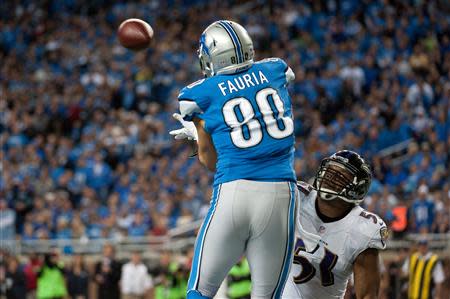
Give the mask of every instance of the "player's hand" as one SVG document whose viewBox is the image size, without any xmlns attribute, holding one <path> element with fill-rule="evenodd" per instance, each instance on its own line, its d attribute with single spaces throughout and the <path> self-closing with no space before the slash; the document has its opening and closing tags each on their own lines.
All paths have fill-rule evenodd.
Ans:
<svg viewBox="0 0 450 299">
<path fill-rule="evenodd" d="M 178 140 L 185 139 L 198 141 L 198 136 L 196 128 L 193 122 L 185 121 L 180 114 L 174 112 L 173 117 L 177 120 L 182 124 L 183 128 L 175 130 L 170 131 L 169 134 L 175 137 L 174 138 L 174 139 Z"/>
<path fill-rule="evenodd" d="M 196 140 L 195 138 L 188 129 L 184 128 L 180 128 L 182 129 L 173 130 L 168 133 L 173 136 L 174 136 L 174 139 L 179 140 L 187 139 L 190 140 Z"/>
</svg>

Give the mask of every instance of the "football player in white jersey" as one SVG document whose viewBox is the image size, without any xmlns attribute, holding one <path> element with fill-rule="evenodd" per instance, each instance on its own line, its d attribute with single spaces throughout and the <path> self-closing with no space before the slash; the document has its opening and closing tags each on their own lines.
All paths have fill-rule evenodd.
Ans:
<svg viewBox="0 0 450 299">
<path fill-rule="evenodd" d="M 380 271 L 378 250 L 384 249 L 387 236 L 387 229 L 383 220 L 378 216 L 363 209 L 359 204 L 365 198 L 371 183 L 371 171 L 369 166 L 360 155 L 352 151 L 344 150 L 336 153 L 322 161 L 312 186 L 304 182 L 298 182 L 299 196 L 299 214 L 296 226 L 297 234 L 294 259 L 282 298 L 289 299 L 301 299 L 344 298 L 348 281 L 354 273 L 354 290 L 358 299 L 377 298 L 380 281 Z"/>
</svg>

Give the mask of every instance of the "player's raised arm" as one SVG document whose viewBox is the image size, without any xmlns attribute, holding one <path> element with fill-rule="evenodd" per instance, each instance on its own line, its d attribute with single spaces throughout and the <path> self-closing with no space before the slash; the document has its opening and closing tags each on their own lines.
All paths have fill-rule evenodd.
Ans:
<svg viewBox="0 0 450 299">
<path fill-rule="evenodd" d="M 378 298 L 378 296 L 380 281 L 379 256 L 378 249 L 372 248 L 368 248 L 360 254 L 357 257 L 353 266 L 354 278 L 354 288 L 357 299 L 371 299 Z"/>
<path fill-rule="evenodd" d="M 194 117 L 193 121 L 196 127 L 198 135 L 198 141 L 197 139 L 198 147 L 198 153 L 199 161 L 211 171 L 215 171 L 216 169 L 217 154 L 213 143 L 210 136 L 204 129 L 204 121 Z"/>
</svg>

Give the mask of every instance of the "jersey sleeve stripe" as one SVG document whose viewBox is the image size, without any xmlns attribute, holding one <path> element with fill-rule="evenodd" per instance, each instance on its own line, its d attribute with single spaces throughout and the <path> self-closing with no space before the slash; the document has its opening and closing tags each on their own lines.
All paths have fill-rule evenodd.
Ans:
<svg viewBox="0 0 450 299">
<path fill-rule="evenodd" d="M 184 99 L 179 101 L 179 107 L 180 113 L 184 120 L 189 121 L 190 121 L 196 116 L 202 112 L 201 108 L 198 105 L 195 101 L 191 100 L 184 100 Z"/>
</svg>

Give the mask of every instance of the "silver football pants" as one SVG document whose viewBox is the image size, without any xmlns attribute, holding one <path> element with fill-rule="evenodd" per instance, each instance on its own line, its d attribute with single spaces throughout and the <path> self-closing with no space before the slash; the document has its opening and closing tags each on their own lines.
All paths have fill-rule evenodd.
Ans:
<svg viewBox="0 0 450 299">
<path fill-rule="evenodd" d="M 252 298 L 280 298 L 288 275 L 290 266 L 292 262 L 295 228 L 297 189 L 294 182 L 267 182 L 243 180 L 237 180 L 219 185 L 214 188 L 210 208 L 197 237 L 191 272 L 188 284 L 188 290 L 200 292 L 204 296 L 213 298 L 230 269 L 245 254 L 250 264 L 252 288 Z"/>
</svg>

